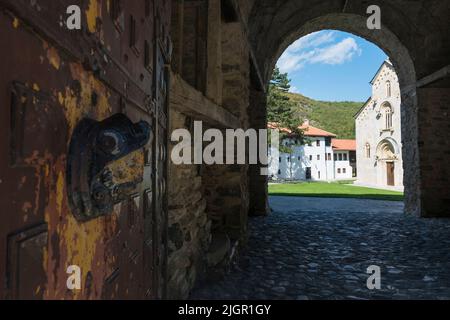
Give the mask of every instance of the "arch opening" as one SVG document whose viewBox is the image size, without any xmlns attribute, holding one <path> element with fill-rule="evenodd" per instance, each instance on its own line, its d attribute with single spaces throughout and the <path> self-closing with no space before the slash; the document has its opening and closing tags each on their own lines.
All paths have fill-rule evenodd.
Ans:
<svg viewBox="0 0 450 320">
<path fill-rule="evenodd" d="M 418 173 L 419 161 L 418 134 L 418 127 L 417 123 L 418 111 L 416 92 L 416 76 L 415 67 L 407 48 L 401 42 L 394 33 L 385 26 L 380 30 L 369 30 L 366 26 L 367 17 L 354 14 L 337 13 L 322 16 L 311 20 L 291 30 L 279 38 L 276 48 L 269 54 L 265 64 L 264 75 L 268 87 L 270 75 L 282 53 L 295 41 L 309 34 L 324 30 L 334 30 L 347 32 L 362 38 L 376 45 L 387 54 L 398 76 L 401 98 L 401 132 L 402 136 L 401 147 L 403 156 L 402 175 L 398 180 L 403 180 L 405 198 L 405 213 L 421 216 L 420 185 L 420 177 Z M 391 84 L 385 83 L 385 100 L 381 105 L 386 130 L 392 130 L 392 110 L 389 106 L 392 94 Z"/>
<path fill-rule="evenodd" d="M 399 153 L 400 151 L 396 142 L 392 139 L 387 138 L 380 142 L 377 148 L 377 160 L 379 161 L 394 160 L 398 159 Z"/>
</svg>

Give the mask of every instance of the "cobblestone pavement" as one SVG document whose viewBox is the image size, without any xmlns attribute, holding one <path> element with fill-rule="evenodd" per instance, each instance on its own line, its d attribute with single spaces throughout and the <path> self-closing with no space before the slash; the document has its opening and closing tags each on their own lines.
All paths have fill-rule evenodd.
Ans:
<svg viewBox="0 0 450 320">
<path fill-rule="evenodd" d="M 450 299 L 450 219 L 421 219 L 405 216 L 402 212 L 402 203 L 370 200 L 301 198 L 272 197 L 270 202 L 274 213 L 266 218 L 252 218 L 249 222 L 250 237 L 247 248 L 242 252 L 238 262 L 224 280 L 213 284 L 202 285 L 193 292 L 191 299 L 297 299 L 302 300 L 325 299 Z M 366 285 L 369 275 L 365 272 L 370 265 L 378 265 L 381 269 L 381 290 L 368 290 Z"/>
</svg>

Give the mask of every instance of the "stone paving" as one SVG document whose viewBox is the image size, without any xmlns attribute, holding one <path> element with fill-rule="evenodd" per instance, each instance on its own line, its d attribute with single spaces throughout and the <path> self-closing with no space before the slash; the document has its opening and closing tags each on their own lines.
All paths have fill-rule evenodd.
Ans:
<svg viewBox="0 0 450 320">
<path fill-rule="evenodd" d="M 271 197 L 271 206 L 274 211 L 268 218 L 251 218 L 249 224 L 250 235 L 247 249 L 242 251 L 238 262 L 224 280 L 211 284 L 202 285 L 193 292 L 191 299 L 288 299 L 305 300 L 328 299 L 450 299 L 450 219 L 420 219 L 402 214 L 403 204 L 399 202 L 369 200 Z M 371 264 L 381 267 L 381 290 L 367 290 L 367 269 Z"/>
</svg>

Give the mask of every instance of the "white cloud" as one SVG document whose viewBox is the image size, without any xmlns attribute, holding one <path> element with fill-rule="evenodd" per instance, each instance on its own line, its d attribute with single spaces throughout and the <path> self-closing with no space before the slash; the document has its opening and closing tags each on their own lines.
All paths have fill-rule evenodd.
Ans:
<svg viewBox="0 0 450 320">
<path fill-rule="evenodd" d="M 318 49 L 316 54 L 308 61 L 311 63 L 321 63 L 333 65 L 343 64 L 343 63 L 351 61 L 355 55 L 361 55 L 362 51 L 356 42 L 353 38 L 346 38 L 340 42 L 323 49 Z"/>
<path fill-rule="evenodd" d="M 362 50 L 358 45 L 354 38 L 348 37 L 336 43 L 336 34 L 332 31 L 325 31 L 323 32 L 319 32 L 308 35 L 294 42 L 283 54 L 280 58 L 277 64 L 281 72 L 292 72 L 300 70 L 307 64 L 322 64 L 337 65 L 352 61 L 353 58 L 362 54 Z"/>
<path fill-rule="evenodd" d="M 301 38 L 294 42 L 288 49 L 294 52 L 300 50 L 309 48 L 313 47 L 317 47 L 324 44 L 334 42 L 335 38 L 335 32 L 331 31 L 332 32 L 318 32 L 312 33 Z"/>
<path fill-rule="evenodd" d="M 297 54 L 286 51 L 280 58 L 277 64 L 281 72 L 285 73 L 286 72 L 292 72 L 297 71 L 303 68 L 303 66 L 307 63 L 309 59 L 311 59 L 314 53 L 315 52 L 309 52 L 299 53 Z"/>
</svg>

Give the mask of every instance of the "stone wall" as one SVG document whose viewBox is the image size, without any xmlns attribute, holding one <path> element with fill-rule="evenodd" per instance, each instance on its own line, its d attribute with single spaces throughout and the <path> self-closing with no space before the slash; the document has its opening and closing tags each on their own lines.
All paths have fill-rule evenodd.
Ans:
<svg viewBox="0 0 450 320">
<path fill-rule="evenodd" d="M 248 172 L 248 165 L 184 165 L 178 166 L 171 164 L 169 172 L 169 235 L 168 286 L 169 298 L 186 298 L 196 283 L 210 276 L 223 275 L 240 244 L 246 241 L 249 199 Z M 208 34 L 207 54 L 208 62 L 205 72 L 206 80 L 206 89 L 203 97 L 199 97 L 200 91 L 184 82 L 181 96 L 179 100 L 172 89 L 171 108 L 171 131 L 182 128 L 191 130 L 194 121 L 203 120 L 203 129 L 213 128 L 228 129 L 205 119 L 186 113 L 179 109 L 192 109 L 206 99 L 217 108 L 222 108 L 237 119 L 241 128 L 246 129 L 250 126 L 248 119 L 250 72 L 248 44 L 240 22 L 222 22 L 220 18 L 220 0 L 209 1 Z M 181 58 L 183 48 L 176 41 L 186 42 L 186 37 L 192 37 L 192 32 L 187 33 L 178 25 L 177 37 L 175 37 L 172 71 L 178 72 L 181 66 L 189 62 Z M 180 17 L 181 7 L 178 14 L 174 14 L 173 23 L 182 24 L 186 17 Z M 174 81 L 172 85 L 180 85 L 182 81 Z M 183 106 L 190 103 L 193 107 Z"/>
<path fill-rule="evenodd" d="M 263 175 L 261 170 L 267 169 L 267 166 L 263 166 L 260 164 L 255 165 L 249 165 L 249 215 L 254 216 L 262 216 L 266 215 L 270 212 L 268 200 L 268 175 Z M 250 127 L 257 129 L 267 129 L 267 111 L 266 106 L 267 102 L 266 93 L 252 85 L 250 92 L 250 105 L 249 109 Z"/>
<path fill-rule="evenodd" d="M 422 215 L 426 217 L 449 217 L 450 199 L 449 185 L 450 181 L 450 146 L 449 142 L 450 130 L 450 89 L 449 84 L 450 80 L 447 80 L 447 84 L 442 81 L 425 88 L 418 89 L 419 111 L 419 136 L 420 158 L 420 170 L 421 182 L 420 189 L 422 201 Z"/>
<path fill-rule="evenodd" d="M 248 193 L 248 165 L 217 165 L 215 166 L 208 166 L 204 168 L 204 176 L 208 206 L 208 212 L 213 222 L 213 228 L 215 235 L 227 235 L 225 236 L 212 237 L 222 242 L 230 240 L 232 245 L 245 240 L 247 231 L 247 223 L 249 200 Z M 241 24 L 237 22 L 229 23 L 223 22 L 221 27 L 222 47 L 222 75 L 223 87 L 222 106 L 227 110 L 239 118 L 241 128 L 245 130 L 249 127 L 248 117 L 250 72 L 248 45 Z M 224 246 L 224 243 L 216 245 Z"/>
<path fill-rule="evenodd" d="M 169 239 L 168 275 L 168 298 L 175 299 L 187 298 L 190 291 L 196 283 L 198 276 L 204 273 L 207 252 L 211 241 L 211 223 L 206 212 L 206 201 L 204 197 L 204 190 L 200 173 L 199 167 L 194 165 L 175 165 L 171 163 L 169 170 L 169 227 L 168 231 Z M 190 129 L 192 120 L 181 113 L 171 110 L 171 133 L 175 129 Z M 172 143 L 170 153 L 173 147 Z"/>
<path fill-rule="evenodd" d="M 213 166 L 207 169 L 205 173 L 208 177 L 209 204 L 213 215 L 222 215 L 224 224 L 222 227 L 230 238 L 234 240 L 241 240 L 245 238 L 248 212 L 248 165 L 231 165 L 229 166 Z M 222 65 L 223 91 L 222 106 L 233 114 L 238 117 L 244 130 L 248 128 L 249 86 L 250 71 L 248 46 L 244 32 L 243 32 L 241 23 L 237 22 L 230 23 L 222 22 L 221 30 L 222 44 Z M 217 202 L 221 202 L 221 206 L 216 206 Z"/>
</svg>

